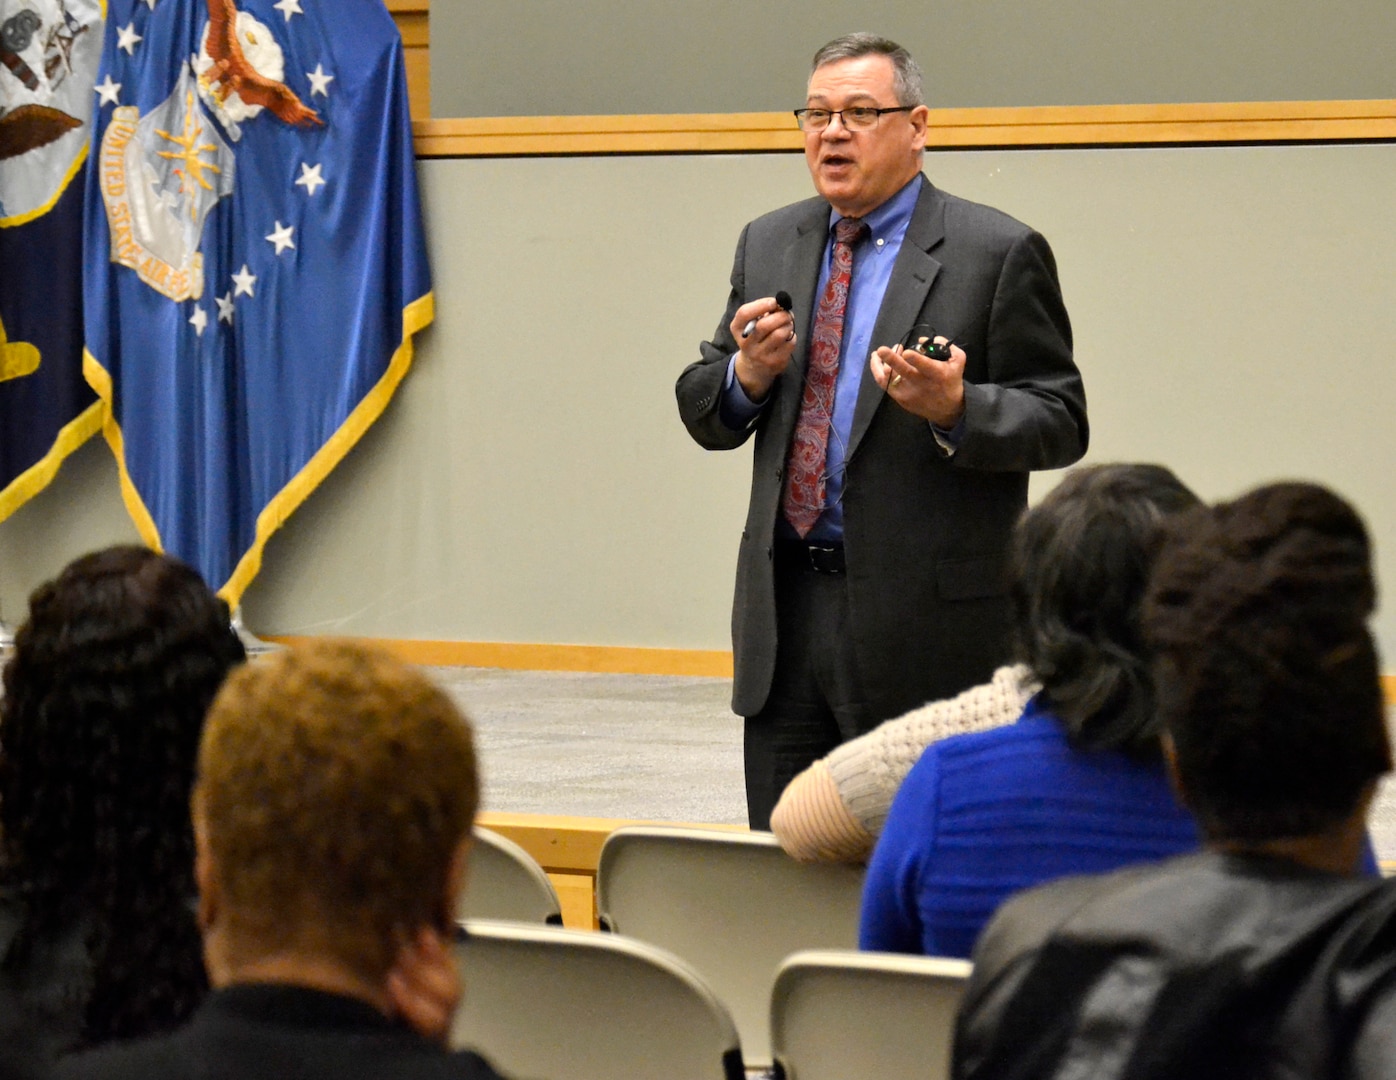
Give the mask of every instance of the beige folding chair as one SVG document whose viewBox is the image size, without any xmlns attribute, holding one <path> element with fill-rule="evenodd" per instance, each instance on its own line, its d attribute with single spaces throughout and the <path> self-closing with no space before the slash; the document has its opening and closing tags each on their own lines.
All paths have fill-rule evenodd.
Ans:
<svg viewBox="0 0 1396 1080">
<path fill-rule="evenodd" d="M 505 1075 L 560 1080 L 634 1080 L 663 1077 L 667 1080 L 743 1080 L 744 1069 L 736 1030 L 724 1006 L 688 965 L 659 949 L 614 935 L 506 922 L 470 920 L 462 924 L 468 935 L 456 946 L 466 993 L 451 1030 L 451 1045 L 479 1050 Z"/>
<path fill-rule="evenodd" d="M 457 919 L 482 918 L 562 925 L 560 900 L 546 873 L 524 849 L 510 839 L 477 825 L 473 830 L 475 841 L 469 859 L 465 888 L 457 908 Z"/>
<path fill-rule="evenodd" d="M 793 954 L 781 965 L 773 987 L 770 1005 L 771 1040 L 778 1074 L 788 1080 L 847 1080 L 854 1077 L 913 1077 L 942 1080 L 950 1075 L 950 1060 L 957 1010 L 972 965 L 966 960 L 838 950 L 810 950 Z"/>
<path fill-rule="evenodd" d="M 778 964 L 798 949 L 825 947 L 856 948 L 863 870 L 845 865 L 798 863 L 785 854 L 771 834 L 660 826 L 623 827 L 606 839 L 599 857 L 597 884 L 598 908 L 605 927 L 666 949 L 692 964 L 732 1012 L 748 1065 L 766 1065 L 771 1061 L 768 1026 L 770 991 Z"/>
</svg>

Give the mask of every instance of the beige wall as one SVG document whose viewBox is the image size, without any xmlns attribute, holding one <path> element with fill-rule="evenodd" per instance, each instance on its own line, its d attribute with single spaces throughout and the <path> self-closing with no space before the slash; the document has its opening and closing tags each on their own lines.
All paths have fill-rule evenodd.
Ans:
<svg viewBox="0 0 1396 1080">
<path fill-rule="evenodd" d="M 646 0 L 439 0 L 431 15 L 433 116 L 477 116 L 743 112 L 794 108 L 802 103 L 803 80 L 812 53 L 834 35 L 866 29 L 890 36 L 908 47 L 926 68 L 928 101 L 946 107 L 1390 98 L 1396 5 L 1386 0 L 861 0 L 705 0 L 701 3 Z"/>
<path fill-rule="evenodd" d="M 421 338 L 416 368 L 383 420 L 268 547 L 265 570 L 245 599 L 248 623 L 262 633 L 352 632 L 381 637 L 725 648 L 734 551 L 746 500 L 748 453 L 707 454 L 691 443 L 676 417 L 671 384 L 720 315 L 736 232 L 749 216 L 805 194 L 808 181 L 798 155 L 431 160 L 421 164 L 438 300 L 438 323 Z M 1351 496 L 1367 515 L 1379 544 L 1381 579 L 1396 588 L 1396 502 L 1390 475 L 1396 456 L 1396 244 L 1396 145 L 940 153 L 928 158 L 928 173 L 952 192 L 992 202 L 1041 228 L 1055 245 L 1094 422 L 1091 460 L 1146 459 L 1169 463 L 1207 498 L 1221 497 L 1277 475 L 1321 477 Z M 82 549 L 135 535 L 124 517 L 105 447 L 95 443 L 71 460 L 51 489 L 0 528 L 0 610 L 14 618 L 30 588 Z M 1396 615 L 1389 603 L 1378 620 L 1389 671 L 1396 656 Z"/>
</svg>

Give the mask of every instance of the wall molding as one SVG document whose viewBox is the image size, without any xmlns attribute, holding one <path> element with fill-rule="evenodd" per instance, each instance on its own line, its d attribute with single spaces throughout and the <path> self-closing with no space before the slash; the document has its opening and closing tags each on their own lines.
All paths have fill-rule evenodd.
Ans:
<svg viewBox="0 0 1396 1080">
<path fill-rule="evenodd" d="M 943 109 L 931 109 L 930 143 L 934 148 L 1075 147 L 1396 140 L 1396 99 L 1357 101 L 1261 102 Z M 799 151 L 804 142 L 789 112 L 758 113 L 492 117 L 419 120 L 413 123 L 418 157 L 434 157 L 764 152 Z"/>
<path fill-rule="evenodd" d="M 714 677 L 731 678 L 733 670 L 731 651 L 584 645 L 450 641 L 410 639 L 371 639 L 408 662 L 431 666 L 461 666 L 527 670 Z M 1396 674 L 1382 676 L 1385 701 L 1396 707 Z M 267 641 L 288 646 L 311 639 L 303 636 L 267 635 Z"/>
<path fill-rule="evenodd" d="M 408 662 L 431 666 L 463 666 L 525 670 L 718 677 L 731 678 L 733 670 L 731 651 L 557 644 L 478 642 L 408 639 L 370 639 Z M 306 637 L 270 635 L 264 639 L 275 644 L 290 645 L 311 639 Z"/>
</svg>

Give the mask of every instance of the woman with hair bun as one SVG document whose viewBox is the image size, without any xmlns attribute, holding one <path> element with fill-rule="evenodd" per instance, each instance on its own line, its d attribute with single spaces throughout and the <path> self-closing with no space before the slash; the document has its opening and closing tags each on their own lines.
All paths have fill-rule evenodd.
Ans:
<svg viewBox="0 0 1396 1080">
<path fill-rule="evenodd" d="M 0 900 L 0 1040 L 30 1047 L 39 1062 L 100 1043 L 171 1029 L 189 1015 L 208 989 L 194 911 L 193 844 L 189 810 L 195 758 L 206 710 L 229 670 L 246 658 L 224 605 L 184 563 L 141 547 L 121 546 L 83 556 L 35 591 L 3 677 L 5 695 L 0 710 L 0 826 L 3 830 Z"/>
<path fill-rule="evenodd" d="M 1367 815 L 1381 778 L 1393 768 L 1376 649 L 1370 626 L 1376 595 L 1371 544 L 1360 514 L 1337 494 L 1312 483 L 1282 481 L 1170 521 L 1140 620 L 1154 653 L 1163 744 L 1173 780 L 1204 834 L 1204 851 L 1147 867 L 1056 882 L 1014 898 L 994 919 L 979 942 L 958 1017 L 952 1074 L 958 1080 L 1072 1076 L 1104 1080 L 1390 1080 L 1396 1071 L 1396 882 L 1362 875 Z"/>
</svg>

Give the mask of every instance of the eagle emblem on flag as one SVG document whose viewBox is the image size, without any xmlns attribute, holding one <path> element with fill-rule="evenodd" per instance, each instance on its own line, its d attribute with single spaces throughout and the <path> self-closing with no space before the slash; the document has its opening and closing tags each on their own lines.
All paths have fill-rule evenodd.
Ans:
<svg viewBox="0 0 1396 1080">
<path fill-rule="evenodd" d="M 84 239 L 84 375 L 104 405 L 102 431 L 117 460 L 124 503 L 145 542 L 187 560 L 234 606 L 259 571 L 266 542 L 384 411 L 412 361 L 412 336 L 431 321 L 434 306 L 417 190 L 401 38 L 382 0 L 106 0 L 106 36 L 95 85 L 92 159 L 87 173 Z"/>
</svg>

